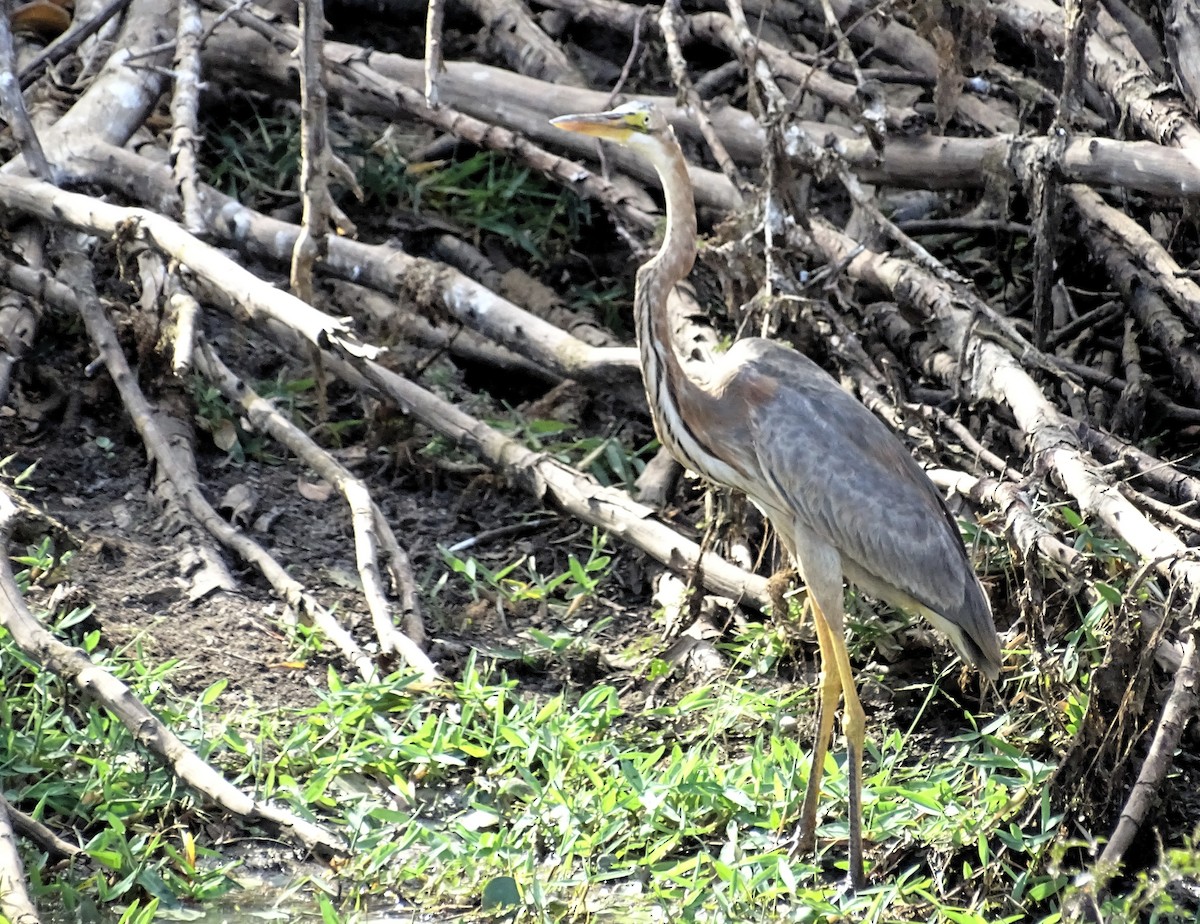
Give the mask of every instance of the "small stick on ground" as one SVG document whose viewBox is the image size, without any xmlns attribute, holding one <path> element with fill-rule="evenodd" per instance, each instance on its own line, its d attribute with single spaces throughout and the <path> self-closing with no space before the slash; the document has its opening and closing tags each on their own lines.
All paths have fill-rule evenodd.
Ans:
<svg viewBox="0 0 1200 924">
<path fill-rule="evenodd" d="M 7 811 L 14 831 L 21 836 L 31 841 L 51 857 L 70 860 L 84 853 L 82 848 L 65 840 L 44 824 L 21 811 L 5 801 L 1 794 L 0 799 Z"/>
</svg>

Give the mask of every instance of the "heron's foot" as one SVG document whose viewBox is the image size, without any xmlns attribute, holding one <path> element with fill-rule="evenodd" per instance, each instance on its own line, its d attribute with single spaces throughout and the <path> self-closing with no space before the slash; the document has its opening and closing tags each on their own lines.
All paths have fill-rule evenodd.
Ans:
<svg viewBox="0 0 1200 924">
<path fill-rule="evenodd" d="M 855 893 L 866 888 L 867 883 L 861 855 L 856 858 L 851 854 L 848 864 L 848 871 L 846 879 L 846 886 L 851 893 Z"/>
</svg>

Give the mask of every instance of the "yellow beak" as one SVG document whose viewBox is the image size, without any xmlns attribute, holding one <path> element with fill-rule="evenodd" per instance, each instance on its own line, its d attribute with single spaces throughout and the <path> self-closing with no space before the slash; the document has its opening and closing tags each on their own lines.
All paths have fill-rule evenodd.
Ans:
<svg viewBox="0 0 1200 924">
<path fill-rule="evenodd" d="M 630 113 L 614 112 L 604 112 L 591 114 L 572 114 L 560 116 L 550 120 L 558 129 L 622 143 L 635 132 Z"/>
</svg>

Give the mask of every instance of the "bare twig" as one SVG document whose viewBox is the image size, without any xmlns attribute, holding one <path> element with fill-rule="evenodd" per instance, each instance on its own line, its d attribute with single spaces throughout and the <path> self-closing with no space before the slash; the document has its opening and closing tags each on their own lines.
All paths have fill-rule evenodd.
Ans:
<svg viewBox="0 0 1200 924">
<path fill-rule="evenodd" d="M 203 32 L 203 24 L 199 0 L 181 0 L 179 8 L 174 67 L 175 89 L 171 102 L 172 128 L 170 146 L 170 157 L 182 204 L 182 224 L 191 234 L 202 234 L 205 226 L 199 198 L 197 167 L 197 147 L 198 141 L 197 118 L 201 85 L 200 39 Z"/>
<path fill-rule="evenodd" d="M 1061 176 L 1058 169 L 1073 122 L 1072 116 L 1080 90 L 1085 45 L 1094 23 L 1098 0 L 1067 0 L 1065 14 L 1069 39 L 1065 58 L 1063 81 L 1048 144 L 1044 148 L 1045 157 L 1034 172 L 1033 193 L 1037 204 L 1034 226 L 1033 344 L 1039 349 L 1044 349 L 1051 328 L 1050 295 L 1054 277 L 1054 264 L 1061 213 Z"/>
<path fill-rule="evenodd" d="M 19 835 L 31 841 L 51 857 L 72 860 L 84 854 L 84 850 L 75 844 L 67 841 L 41 822 L 23 812 L 4 800 L 13 830 Z M 0 801 L 5 798 L 0 794 Z"/>
<path fill-rule="evenodd" d="M 332 202 L 329 191 L 329 160 L 327 98 L 323 77 L 325 20 L 323 0 L 307 0 L 299 5 L 300 27 L 300 41 L 298 49 L 300 59 L 301 147 L 300 189 L 303 209 L 300 233 L 293 247 L 290 282 L 293 293 L 303 302 L 313 304 L 313 274 L 316 261 L 324 257 L 326 233 L 331 217 Z"/>
<path fill-rule="evenodd" d="M 443 70 L 442 39 L 445 0 L 428 0 L 425 37 L 424 82 L 424 97 L 426 105 L 431 109 L 437 109 L 441 103 L 438 85 L 438 75 Z"/>
<path fill-rule="evenodd" d="M 17 61 L 6 9 L 0 17 L 0 111 L 20 146 L 26 165 L 35 176 L 48 182 L 54 180 L 51 167 L 28 115 L 17 76 Z"/>
<path fill-rule="evenodd" d="M 10 807 L 6 799 L 0 794 L 0 916 L 13 924 L 38 924 L 40 919 L 25 887 L 24 869 L 15 841 L 10 815 Z M 4 496 L 0 501 L 0 518 L 8 520 L 15 511 Z"/>
<path fill-rule="evenodd" d="M 717 164 L 733 186 L 740 200 L 745 186 L 745 181 L 713 126 L 703 101 L 698 96 L 689 77 L 678 34 L 677 20 L 681 13 L 679 0 L 665 0 L 659 16 L 659 25 L 666 43 L 669 66 L 680 97 L 694 115 L 700 130 Z"/>
</svg>

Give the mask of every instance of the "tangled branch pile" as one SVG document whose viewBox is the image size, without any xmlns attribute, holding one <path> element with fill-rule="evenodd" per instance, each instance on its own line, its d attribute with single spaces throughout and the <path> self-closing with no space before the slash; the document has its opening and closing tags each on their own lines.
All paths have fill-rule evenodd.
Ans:
<svg viewBox="0 0 1200 924">
<path fill-rule="evenodd" d="M 1151 726 L 1133 781 L 1105 797 L 1126 802 L 1101 866 L 1117 864 L 1149 811 L 1193 711 L 1197 658 L 1193 621 L 1200 571 L 1189 547 L 1200 533 L 1200 480 L 1190 462 L 1200 430 L 1200 301 L 1191 203 L 1200 193 L 1200 131 L 1185 50 L 1199 41 L 1188 2 L 1173 3 L 1163 23 L 1118 0 L 996 0 L 982 5 L 918 1 L 882 10 L 844 0 L 783 0 L 643 7 L 617 0 L 464 0 L 429 15 L 400 1 L 329 6 L 338 41 L 322 34 L 319 5 L 304 4 L 307 17 L 223 0 L 134 0 L 76 6 L 74 24 L 36 65 L 6 54 L 6 73 L 28 75 L 25 102 L 5 83 L 10 159 L 0 178 L 9 242 L 0 261 L 3 295 L 0 400 L 20 394 L 49 312 L 78 314 L 158 472 L 156 492 L 206 562 L 192 579 L 195 597 L 236 584 L 222 563 L 229 550 L 259 572 L 291 609 L 316 624 L 363 678 L 396 661 L 437 683 L 409 558 L 379 505 L 378 492 L 251 391 L 230 352 L 230 329 L 312 363 L 319 381 L 337 380 L 460 445 L 534 497 L 702 580 L 711 591 L 763 607 L 771 600 L 767 579 L 702 548 L 650 508 L 483 423 L 404 373 L 375 339 L 382 322 L 412 341 L 550 388 L 571 380 L 645 419 L 635 352 L 592 318 L 506 299 L 486 258 L 453 235 L 424 235 L 402 248 L 377 221 L 355 237 L 350 179 L 330 142 L 326 119 L 381 134 L 386 123 L 499 153 L 600 205 L 638 257 L 658 225 L 655 185 L 644 164 L 554 131 L 551 116 L 609 108 L 617 92 L 651 100 L 667 113 L 689 152 L 697 204 L 711 236 L 702 261 L 720 285 L 709 309 L 677 293 L 678 336 L 701 355 L 722 335 L 751 330 L 801 343 L 912 443 L 936 479 L 1012 550 L 1009 586 L 991 581 L 1006 648 L 1028 651 L 1047 704 L 1067 681 L 1045 644 L 1101 599 L 1096 583 L 1121 572 L 1124 591 L 1086 716 L 1062 768 L 1092 767 L 1091 783 L 1064 783 L 1062 801 L 1095 799 L 1095 768 L 1122 766 L 1141 729 Z M 319 591 L 206 501 L 189 421 L 196 412 L 183 380 L 195 372 L 343 494 L 352 512 L 357 567 L 375 639 L 369 646 L 339 622 Z M 244 93 L 303 116 L 302 213 L 266 213 L 207 184 L 201 141 Z M 231 788 L 77 652 L 58 643 L 31 618 L 9 578 L 4 624 L 26 651 L 107 704 L 190 783 L 230 810 L 280 823 L 307 845 L 339 850 L 340 838 Z M 1097 534 L 1129 553 L 1122 565 L 1093 552 Z M 673 495 L 660 480 L 642 498 L 659 507 Z M 446 45 L 492 62 L 438 59 Z M 1167 678 L 1161 705 L 1147 699 L 1152 677 Z M 1104 735 L 1118 709 L 1128 718 L 1115 737 Z M 290 290 L 271 281 L 288 268 Z"/>
</svg>

